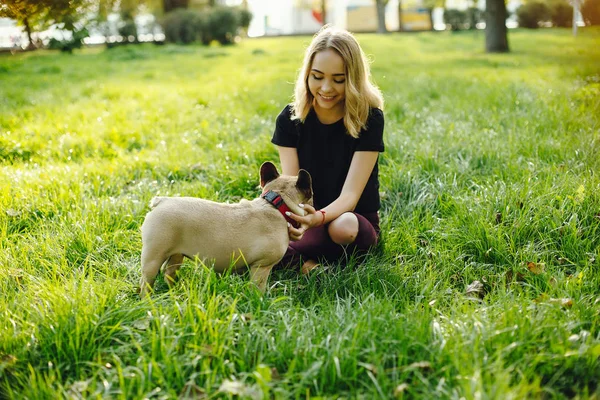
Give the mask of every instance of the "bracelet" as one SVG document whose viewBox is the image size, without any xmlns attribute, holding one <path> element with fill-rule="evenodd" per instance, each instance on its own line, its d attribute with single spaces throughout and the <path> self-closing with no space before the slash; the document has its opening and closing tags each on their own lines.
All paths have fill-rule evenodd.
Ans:
<svg viewBox="0 0 600 400">
<path fill-rule="evenodd" d="M 326 212 L 322 210 L 316 210 L 321 213 L 322 213 L 322 217 L 321 226 L 325 224 L 325 216 Z"/>
</svg>

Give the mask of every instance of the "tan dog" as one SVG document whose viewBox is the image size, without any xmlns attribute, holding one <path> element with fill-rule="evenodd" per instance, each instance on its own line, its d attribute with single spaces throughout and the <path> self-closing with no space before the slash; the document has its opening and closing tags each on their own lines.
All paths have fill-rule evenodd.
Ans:
<svg viewBox="0 0 600 400">
<path fill-rule="evenodd" d="M 151 202 L 152 210 L 148 213 L 142 226 L 142 273 L 140 293 L 142 297 L 149 294 L 160 268 L 166 262 L 165 278 L 169 286 L 173 284 L 184 257 L 192 258 L 197 257 L 208 262 L 214 261 L 214 269 L 219 273 L 231 268 L 236 271 L 250 267 L 251 279 L 261 290 L 265 290 L 268 277 L 273 266 L 283 258 L 289 244 L 288 227 L 284 213 L 288 209 L 295 214 L 304 215 L 304 211 L 297 204 L 312 204 L 311 174 L 304 170 L 299 171 L 298 177 L 280 176 L 274 164 L 267 162 L 260 167 L 260 181 L 264 195 L 251 201 L 244 200 L 236 204 L 225 204 L 192 197 L 155 197 Z"/>
</svg>

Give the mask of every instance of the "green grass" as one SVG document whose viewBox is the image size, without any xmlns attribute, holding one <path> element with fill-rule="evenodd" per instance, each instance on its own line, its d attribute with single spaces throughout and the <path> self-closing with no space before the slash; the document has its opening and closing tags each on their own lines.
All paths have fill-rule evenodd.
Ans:
<svg viewBox="0 0 600 400">
<path fill-rule="evenodd" d="M 274 272 L 266 295 L 257 294 L 245 276 L 217 276 L 199 262 L 186 262 L 179 284 L 170 292 L 161 279 L 151 300 L 141 300 L 135 295 L 140 274 L 140 226 L 154 195 L 187 195 L 232 202 L 257 196 L 258 168 L 262 161 L 277 160 L 277 151 L 269 142 L 277 114 L 289 100 L 308 37 L 247 40 L 234 47 L 141 46 L 112 49 L 86 49 L 71 56 L 45 51 L 0 58 L 0 398 L 229 398 L 436 398 L 495 399 L 600 397 L 600 30 L 583 29 L 575 39 L 568 30 L 510 31 L 511 54 L 485 55 L 482 33 L 358 36 L 373 61 L 373 73 L 386 98 L 386 151 L 379 160 L 383 197 L 381 246 L 362 264 L 352 262 L 345 270 L 334 264 L 306 279 L 291 271 Z M 482 291 L 471 296 L 466 287 L 476 280 L 483 284 Z"/>
</svg>

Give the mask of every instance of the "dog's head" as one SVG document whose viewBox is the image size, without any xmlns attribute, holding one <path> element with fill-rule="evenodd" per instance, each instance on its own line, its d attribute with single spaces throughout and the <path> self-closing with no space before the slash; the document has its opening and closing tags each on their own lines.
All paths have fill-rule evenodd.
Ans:
<svg viewBox="0 0 600 400">
<path fill-rule="evenodd" d="M 306 170 L 300 169 L 297 176 L 288 176 L 279 174 L 274 164 L 270 162 L 266 162 L 261 165 L 260 172 L 260 184 L 263 191 L 271 190 L 281 195 L 288 207 L 295 213 L 302 215 L 304 214 L 303 210 L 299 209 L 298 204 L 306 204 L 313 205 L 312 179 L 310 175 Z"/>
</svg>

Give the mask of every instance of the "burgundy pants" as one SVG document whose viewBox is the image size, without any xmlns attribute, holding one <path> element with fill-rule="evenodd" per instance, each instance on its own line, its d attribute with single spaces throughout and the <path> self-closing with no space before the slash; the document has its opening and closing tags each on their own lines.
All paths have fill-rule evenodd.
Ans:
<svg viewBox="0 0 600 400">
<path fill-rule="evenodd" d="M 307 230 L 300 241 L 290 242 L 285 255 L 278 265 L 280 267 L 294 267 L 300 263 L 309 259 L 316 260 L 323 260 L 329 262 L 333 262 L 366 253 L 369 249 L 377 244 L 380 229 L 379 224 L 379 217 L 377 212 L 360 214 L 354 213 L 358 220 L 359 226 L 358 232 L 354 242 L 347 245 L 340 245 L 333 242 L 329 235 L 328 230 L 329 224 Z"/>
</svg>

